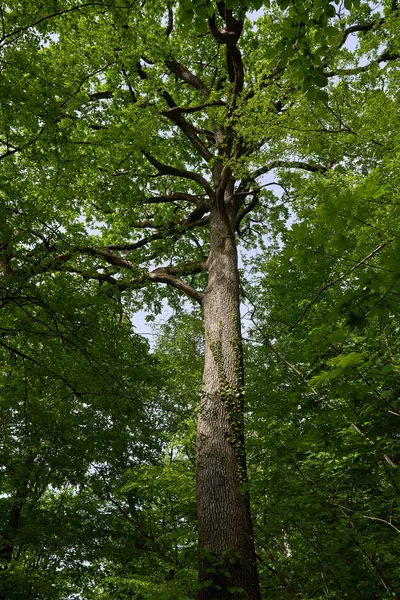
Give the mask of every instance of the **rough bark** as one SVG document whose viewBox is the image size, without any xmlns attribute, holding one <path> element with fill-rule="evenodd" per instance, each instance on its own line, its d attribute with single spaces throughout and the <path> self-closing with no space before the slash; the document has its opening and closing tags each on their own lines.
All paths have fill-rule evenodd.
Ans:
<svg viewBox="0 0 400 600">
<path fill-rule="evenodd" d="M 210 224 L 211 251 L 207 266 L 208 270 L 208 286 L 202 301 L 205 326 L 205 359 L 202 402 L 199 414 L 197 440 L 197 506 L 199 537 L 199 578 L 201 586 L 198 599 L 205 600 L 228 598 L 256 600 L 260 598 L 248 493 L 242 489 L 247 480 L 243 419 L 243 367 L 240 320 L 239 279 L 234 225 L 237 212 L 227 190 L 219 203 L 217 198 L 212 202 Z"/>
</svg>

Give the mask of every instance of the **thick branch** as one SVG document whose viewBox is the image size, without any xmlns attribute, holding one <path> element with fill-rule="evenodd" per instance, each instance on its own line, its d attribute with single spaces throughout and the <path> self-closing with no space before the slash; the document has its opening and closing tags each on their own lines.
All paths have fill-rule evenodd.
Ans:
<svg viewBox="0 0 400 600">
<path fill-rule="evenodd" d="M 168 203 L 173 203 L 180 200 L 188 202 L 196 205 L 203 200 L 203 197 L 187 193 L 172 193 L 172 194 L 150 197 L 146 198 L 145 202 L 149 204 Z"/>
<path fill-rule="evenodd" d="M 179 79 L 184 82 L 189 84 L 192 87 L 200 91 L 203 96 L 204 96 L 207 100 L 211 92 L 201 79 L 190 71 L 180 63 L 175 60 L 168 60 L 164 63 L 170 71 Z"/>
<path fill-rule="evenodd" d="M 145 286 L 150 282 L 166 284 L 177 289 L 201 304 L 203 297 L 203 293 L 194 288 L 174 275 L 174 273 L 181 273 L 183 276 L 202 272 L 205 261 L 201 261 L 198 263 L 189 263 L 186 265 L 163 267 L 158 268 L 150 272 L 143 272 L 136 278 L 132 280 L 120 280 L 108 273 L 103 273 L 95 271 L 87 271 L 74 267 L 67 267 L 65 270 L 69 272 L 78 274 L 87 280 L 95 280 L 101 283 L 107 283 L 120 291 L 125 291 L 131 289 L 138 289 Z"/>
<path fill-rule="evenodd" d="M 207 102 L 197 105 L 190 107 L 182 107 L 175 105 L 170 108 L 162 112 L 167 116 L 171 114 L 178 113 L 182 113 L 189 114 L 205 110 L 206 108 L 216 106 L 226 106 L 226 103 L 222 100 L 216 100 Z"/>
<path fill-rule="evenodd" d="M 167 3 L 168 17 L 168 23 L 165 32 L 165 36 L 168 38 L 172 32 L 174 24 L 173 13 L 171 1 Z"/>
<path fill-rule="evenodd" d="M 91 100 L 96 100 L 109 99 L 113 98 L 114 94 L 114 92 L 110 91 L 100 91 L 98 92 L 94 92 L 89 94 L 90 101 Z"/>
<path fill-rule="evenodd" d="M 350 26 L 344 30 L 342 37 L 338 45 L 338 48 L 341 48 L 345 43 L 348 37 L 353 33 L 361 32 L 365 32 L 369 31 L 375 27 L 381 25 L 385 20 L 385 18 L 380 18 L 382 19 L 372 21 L 369 23 L 361 24 L 357 24 Z"/>
<path fill-rule="evenodd" d="M 176 168 L 165 164 L 160 162 L 154 157 L 149 153 L 143 150 L 143 154 L 147 159 L 157 170 L 160 175 L 169 175 L 183 178 L 191 180 L 197 182 L 205 190 L 207 194 L 211 197 L 213 194 L 212 188 L 205 178 L 198 174 L 191 171 Z"/>
<path fill-rule="evenodd" d="M 230 81 L 233 85 L 234 106 L 237 95 L 241 93 L 243 89 L 244 75 L 242 57 L 237 43 L 243 30 L 243 21 L 234 17 L 232 11 L 226 8 L 224 2 L 218 2 L 217 6 L 221 16 L 225 20 L 226 26 L 224 29 L 218 29 L 216 25 L 215 13 L 209 17 L 208 22 L 209 31 L 218 42 L 226 46 L 226 52 L 227 68 Z"/>
<path fill-rule="evenodd" d="M 376 27 L 383 25 L 386 21 L 388 17 L 383 17 L 364 24 L 357 24 L 350 26 L 344 30 L 342 37 L 338 45 L 339 49 L 343 46 L 347 39 L 349 35 L 353 33 L 362 32 L 367 32 L 371 30 Z M 398 11 L 398 4 L 397 0 L 392 0 L 391 5 L 391 13 Z"/>
<path fill-rule="evenodd" d="M 149 272 L 148 275 L 149 280 L 158 283 L 163 283 L 171 286 L 175 288 L 184 293 L 201 304 L 203 299 L 203 293 L 193 288 L 189 285 L 174 276 L 163 273 L 159 273 Z"/>
<path fill-rule="evenodd" d="M 163 91 L 163 96 L 169 106 L 169 110 L 163 110 L 162 114 L 175 123 L 183 132 L 203 159 L 208 163 L 213 158 L 212 154 L 200 139 L 194 126 L 184 119 L 180 111 L 177 111 L 178 107 L 170 94 L 166 91 Z"/>
<path fill-rule="evenodd" d="M 172 265 L 164 267 L 160 267 L 153 270 L 152 273 L 157 274 L 165 274 L 175 276 L 186 276 L 200 273 L 205 271 L 207 267 L 206 260 L 203 260 L 186 263 L 174 266 Z"/>
</svg>

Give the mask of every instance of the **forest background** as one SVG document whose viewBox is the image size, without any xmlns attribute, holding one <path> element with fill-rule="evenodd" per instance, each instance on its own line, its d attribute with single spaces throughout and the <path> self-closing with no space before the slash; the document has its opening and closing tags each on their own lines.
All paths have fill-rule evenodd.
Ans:
<svg viewBox="0 0 400 600">
<path fill-rule="evenodd" d="M 0 600 L 22 600 L 177 600 L 225 598 L 324 600 L 400 598 L 399 439 L 399 308 L 400 14 L 396 0 L 379 4 L 349 0 L 333 3 L 321 0 L 155 2 L 119 0 L 8 0 L 0 6 L 0 193 L 1 387 Z M 155 317 L 167 301 L 173 316 L 158 331 L 153 347 L 134 330 L 134 313 L 144 308 Z M 241 332 L 240 305 L 246 307 L 246 328 Z M 237 248 L 244 264 L 237 267 Z"/>
</svg>

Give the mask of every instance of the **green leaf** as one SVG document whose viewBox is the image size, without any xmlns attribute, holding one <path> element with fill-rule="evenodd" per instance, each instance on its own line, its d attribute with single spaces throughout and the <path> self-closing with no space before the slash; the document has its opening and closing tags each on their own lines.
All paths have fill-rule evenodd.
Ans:
<svg viewBox="0 0 400 600">
<path fill-rule="evenodd" d="M 181 20 L 184 25 L 188 25 L 193 21 L 194 15 L 194 11 L 193 9 L 190 9 L 183 11 L 181 15 Z"/>
</svg>

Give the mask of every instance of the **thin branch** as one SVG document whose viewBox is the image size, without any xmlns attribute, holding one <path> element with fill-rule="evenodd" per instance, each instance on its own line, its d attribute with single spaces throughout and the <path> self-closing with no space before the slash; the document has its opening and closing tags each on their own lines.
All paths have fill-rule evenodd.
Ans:
<svg viewBox="0 0 400 600">
<path fill-rule="evenodd" d="M 391 522 L 380 518 L 368 516 L 366 515 L 362 515 L 362 517 L 368 519 L 378 521 L 386 524 L 393 528 L 396 532 L 400 534 L 400 529 L 399 529 L 392 524 Z"/>
<path fill-rule="evenodd" d="M 3 42 L 8 38 L 13 37 L 38 25 L 43 22 L 52 18 L 57 17 L 86 7 L 101 6 L 103 5 L 101 3 L 97 3 L 92 1 L 87 3 L 76 6 L 57 12 L 45 16 L 24 27 L 21 27 L 8 34 L 3 35 L 2 39 L 0 41 Z"/>
<path fill-rule="evenodd" d="M 339 75 L 354 75 L 365 72 L 372 68 L 374 66 L 383 62 L 387 62 L 396 60 L 400 58 L 400 54 L 395 53 L 391 54 L 390 52 L 386 51 L 377 58 L 371 62 L 366 65 L 358 67 L 347 69 L 337 69 L 336 71 L 332 71 L 324 72 L 323 75 L 328 78 L 333 77 Z"/>
<path fill-rule="evenodd" d="M 253 317 L 251 317 L 254 326 L 261 336 L 262 342 L 255 340 L 249 339 L 249 341 L 255 342 L 268 347 L 271 351 L 293 371 L 302 378 L 305 383 L 315 396 L 318 402 L 325 404 L 331 409 L 335 409 L 330 402 L 321 398 L 316 390 L 305 377 L 303 373 L 285 358 L 281 353 L 277 351 L 273 344 L 269 341 L 255 321 Z M 372 440 L 352 421 L 345 415 L 342 415 L 345 421 L 362 437 L 371 445 L 374 447 L 374 452 L 376 455 L 380 454 L 379 450 L 376 447 L 376 443 Z M 396 468 L 398 466 L 384 452 L 381 455 L 384 459 L 392 468 Z"/>
<path fill-rule="evenodd" d="M 305 170 L 309 172 L 317 172 L 326 173 L 329 169 L 328 167 L 320 164 L 311 164 L 301 161 L 293 161 L 275 160 L 267 165 L 256 170 L 249 178 L 250 182 L 258 177 L 259 177 L 276 168 L 293 168 Z"/>
<path fill-rule="evenodd" d="M 259 201 L 259 198 L 257 194 L 254 194 L 252 199 L 250 203 L 241 210 L 236 219 L 235 225 L 235 229 L 238 233 L 239 232 L 240 226 L 240 224 L 244 217 L 252 211 L 257 205 Z"/>
<path fill-rule="evenodd" d="M 376 247 L 370 254 L 365 257 L 355 265 L 348 271 L 344 273 L 332 281 L 323 286 L 305 308 L 295 322 L 291 327 L 293 330 L 303 318 L 308 311 L 321 295 L 328 289 L 332 287 L 344 279 L 349 275 L 355 270 L 361 266 L 386 246 L 394 240 L 390 240 L 383 243 Z"/>
</svg>

